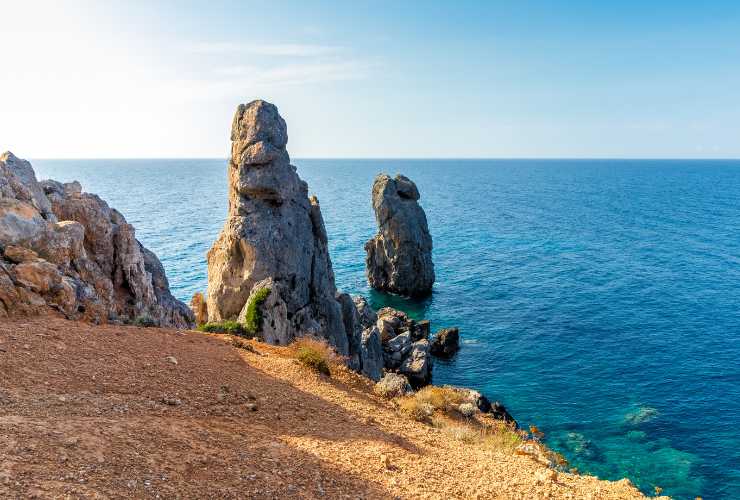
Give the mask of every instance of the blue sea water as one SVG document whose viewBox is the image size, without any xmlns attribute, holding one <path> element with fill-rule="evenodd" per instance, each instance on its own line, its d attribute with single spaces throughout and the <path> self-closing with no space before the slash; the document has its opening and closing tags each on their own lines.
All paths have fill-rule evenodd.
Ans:
<svg viewBox="0 0 740 500">
<path fill-rule="evenodd" d="M 345 291 L 368 295 L 376 306 L 388 304 L 432 320 L 433 329 L 459 325 L 464 345 L 454 360 L 434 364 L 434 382 L 473 386 L 502 401 L 522 424 L 535 424 L 546 433 L 546 441 L 581 471 L 612 480 L 627 476 L 648 494 L 657 486 L 677 498 L 740 498 L 740 161 L 566 160 L 311 160 L 293 161 L 322 204 L 338 286 Z M 81 181 L 85 190 L 99 194 L 136 226 L 138 238 L 161 257 L 175 295 L 184 301 L 206 287 L 205 254 L 221 228 L 227 209 L 225 160 L 35 160 L 38 177 Z M 376 232 L 369 196 L 372 179 L 377 172 L 404 173 L 418 184 L 433 236 L 437 280 L 432 298 L 418 303 L 369 291 L 364 278 L 364 242 Z"/>
</svg>

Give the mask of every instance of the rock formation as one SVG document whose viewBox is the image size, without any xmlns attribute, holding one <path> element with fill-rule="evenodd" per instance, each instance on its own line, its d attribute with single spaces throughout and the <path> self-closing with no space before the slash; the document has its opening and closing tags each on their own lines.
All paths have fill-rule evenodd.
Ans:
<svg viewBox="0 0 740 500">
<path fill-rule="evenodd" d="M 147 322 L 162 326 L 187 327 L 192 326 L 192 314 L 186 306 L 172 297 L 164 270 L 157 257 L 136 240 L 134 228 L 128 224 L 123 216 L 94 194 L 84 193 L 78 182 L 63 184 L 53 181 L 37 182 L 34 171 L 29 162 L 17 158 L 10 152 L 0 155 L 0 316 L 38 314 L 47 309 L 57 310 L 69 318 L 83 318 L 98 322 L 111 320 L 124 321 L 146 318 Z"/>
<path fill-rule="evenodd" d="M 435 277 L 432 255 L 432 239 L 428 229 L 426 216 L 418 201 L 420 197 L 417 187 L 411 180 L 399 174 L 394 179 L 384 173 L 375 178 L 372 190 L 372 202 L 378 226 L 378 234 L 365 244 L 366 256 L 366 271 L 370 286 L 376 289 L 408 296 L 424 296 L 431 292 Z"/>
<path fill-rule="evenodd" d="M 286 147 L 288 138 L 286 125 L 275 106 L 262 100 L 257 100 L 238 107 L 233 121 L 231 134 L 232 146 L 229 164 L 229 213 L 223 229 L 208 253 L 208 279 L 207 310 L 209 322 L 243 318 L 251 295 L 261 289 L 270 289 L 260 307 L 261 315 L 260 333 L 268 342 L 284 344 L 301 335 L 313 335 L 327 339 L 340 354 L 347 357 L 349 365 L 376 380 L 382 375 L 377 369 L 381 353 L 370 332 L 365 336 L 353 300 L 345 294 L 338 294 L 328 250 L 327 236 L 318 200 L 308 196 L 308 187 L 290 163 Z"/>
<path fill-rule="evenodd" d="M 438 331 L 431 345 L 431 354 L 439 357 L 448 358 L 452 357 L 459 349 L 459 332 L 458 328 L 446 328 Z"/>
</svg>

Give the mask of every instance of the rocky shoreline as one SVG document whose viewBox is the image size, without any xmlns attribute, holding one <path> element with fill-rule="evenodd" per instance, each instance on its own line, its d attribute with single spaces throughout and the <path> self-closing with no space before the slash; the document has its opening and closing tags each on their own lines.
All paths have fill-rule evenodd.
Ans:
<svg viewBox="0 0 740 500">
<path fill-rule="evenodd" d="M 467 419 L 482 415 L 516 429 L 518 424 L 503 405 L 468 387 L 432 387 L 434 357 L 451 358 L 459 350 L 459 329 L 445 328 L 432 337 L 429 320 L 414 321 L 405 312 L 387 307 L 375 311 L 365 298 L 337 291 L 320 204 L 289 160 L 287 126 L 275 106 L 260 99 L 238 107 L 232 124 L 229 172 L 229 211 L 221 232 L 208 253 L 208 289 L 194 295 L 189 308 L 172 296 L 166 274 L 157 256 L 135 239 L 135 231 L 124 216 L 94 194 L 84 192 L 79 182 L 38 181 L 31 165 L 9 153 L 0 156 L 0 318 L 42 317 L 50 313 L 89 323 L 187 329 L 234 326 L 242 335 L 270 345 L 286 346 L 305 336 L 328 343 L 348 368 L 372 381 L 377 396 L 410 400 L 430 388 L 452 397 L 444 407 Z M 432 241 L 417 186 L 408 177 L 378 174 L 372 188 L 372 201 L 379 232 L 365 244 L 368 283 L 377 290 L 413 297 L 431 294 L 435 278 Z M 543 450 L 538 446 L 520 452 L 539 460 Z M 436 409 L 427 402 L 421 416 L 431 416 Z"/>
</svg>

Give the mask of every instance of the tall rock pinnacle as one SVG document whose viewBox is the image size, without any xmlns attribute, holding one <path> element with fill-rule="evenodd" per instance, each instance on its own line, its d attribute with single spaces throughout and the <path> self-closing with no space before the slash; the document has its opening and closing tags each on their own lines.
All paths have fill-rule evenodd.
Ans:
<svg viewBox="0 0 740 500">
<path fill-rule="evenodd" d="M 302 181 L 291 164 L 286 148 L 288 138 L 286 125 L 275 106 L 262 100 L 256 100 L 237 108 L 231 131 L 232 148 L 229 164 L 229 213 L 221 233 L 208 253 L 208 282 L 207 311 L 209 321 L 246 318 L 248 307 L 253 300 L 261 300 L 261 334 L 267 342 L 285 344 L 297 336 L 311 334 L 325 338 L 342 354 L 360 359 L 353 346 L 359 345 L 356 332 L 346 330 L 341 306 L 337 299 L 334 275 L 328 251 L 327 237 L 318 201 L 315 197 L 309 198 L 307 184 Z"/>
<path fill-rule="evenodd" d="M 435 279 L 434 266 L 432 260 L 432 241 L 424 211 L 418 203 L 420 196 L 416 185 L 408 178 L 400 174 L 393 178 L 384 173 L 375 178 L 372 190 L 372 202 L 378 226 L 378 234 L 365 244 L 366 256 L 366 268 L 369 284 L 376 289 L 408 296 L 422 296 L 430 293 Z"/>
</svg>

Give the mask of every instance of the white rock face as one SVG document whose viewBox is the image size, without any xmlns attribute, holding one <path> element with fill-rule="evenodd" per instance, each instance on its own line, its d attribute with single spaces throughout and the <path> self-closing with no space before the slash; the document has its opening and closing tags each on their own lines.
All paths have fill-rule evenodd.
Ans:
<svg viewBox="0 0 740 500">
<path fill-rule="evenodd" d="M 238 107 L 232 125 L 232 146 L 229 164 L 229 213 L 223 229 L 208 254 L 208 281 L 207 308 L 209 321 L 236 319 L 244 308 L 252 291 L 264 280 L 269 280 L 271 293 L 261 307 L 263 335 L 268 342 L 286 344 L 296 337 L 309 334 L 327 339 L 340 354 L 348 357 L 350 366 L 361 370 L 360 350 L 362 329 L 358 325 L 357 312 L 351 299 L 337 293 L 331 261 L 329 256 L 327 236 L 318 200 L 308 196 L 308 187 L 290 163 L 286 147 L 288 138 L 286 124 L 275 106 L 262 100 L 257 100 Z"/>
<path fill-rule="evenodd" d="M 136 240 L 134 228 L 126 222 L 124 217 L 94 194 L 83 193 L 79 182 L 64 184 L 53 181 L 37 181 L 30 163 L 5 152 L 0 158 L 0 316 L 38 314 L 47 309 L 55 309 L 70 318 L 83 318 L 98 322 L 113 320 L 132 320 L 144 317 L 159 326 L 188 327 L 192 325 L 192 315 L 186 306 L 172 297 L 164 270 L 157 257 Z"/>
<path fill-rule="evenodd" d="M 408 296 L 423 296 L 431 293 L 435 277 L 432 255 L 432 239 L 428 229 L 426 216 L 418 201 L 420 197 L 417 187 L 411 180 L 399 174 L 394 179 L 386 174 L 380 174 L 375 179 L 372 190 L 372 201 L 378 227 L 378 234 L 365 244 L 366 256 L 366 271 L 370 286 L 376 289 Z"/>
</svg>

